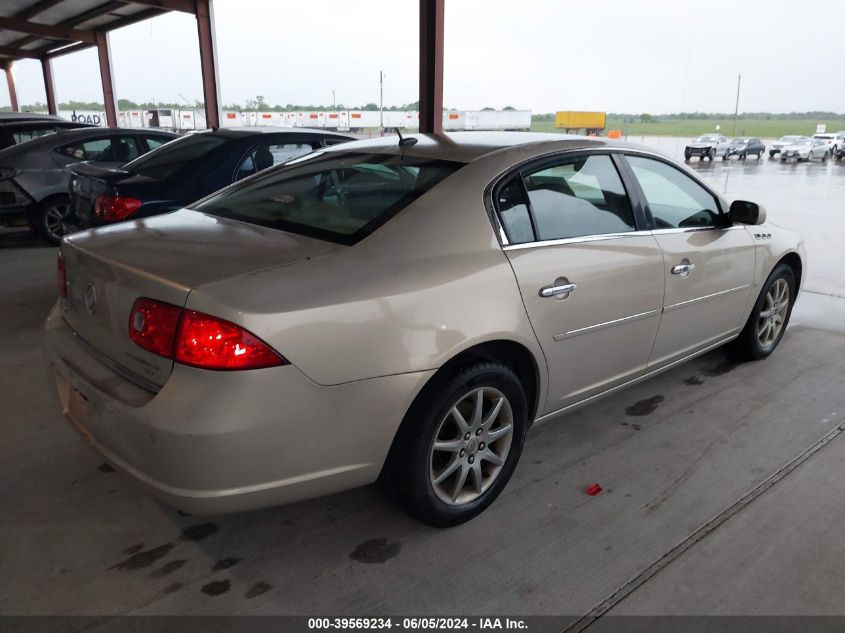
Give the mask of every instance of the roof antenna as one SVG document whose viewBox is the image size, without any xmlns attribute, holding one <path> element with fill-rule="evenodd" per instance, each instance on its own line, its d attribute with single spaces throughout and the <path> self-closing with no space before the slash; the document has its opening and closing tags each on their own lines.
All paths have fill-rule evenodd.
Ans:
<svg viewBox="0 0 845 633">
<path fill-rule="evenodd" d="M 418 139 L 413 137 L 404 138 L 401 133 L 399 127 L 394 127 L 394 130 L 399 137 L 399 146 L 410 146 L 416 144 L 418 141 Z"/>
</svg>

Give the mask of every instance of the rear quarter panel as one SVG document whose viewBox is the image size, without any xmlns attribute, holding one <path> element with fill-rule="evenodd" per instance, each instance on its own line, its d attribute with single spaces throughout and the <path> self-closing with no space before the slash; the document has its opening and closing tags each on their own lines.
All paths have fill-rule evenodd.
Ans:
<svg viewBox="0 0 845 633">
<path fill-rule="evenodd" d="M 524 309 L 512 270 L 497 240 L 483 204 L 483 191 L 491 176 L 489 170 L 471 163 L 414 202 L 357 245 L 302 263 L 249 274 L 200 287 L 190 293 L 186 307 L 222 316 L 240 323 L 273 346 L 307 376 L 323 386 L 375 377 L 437 368 L 463 350 L 483 341 L 506 339 L 523 344 L 533 354 L 541 371 L 541 393 L 545 385 L 545 362 Z"/>
</svg>

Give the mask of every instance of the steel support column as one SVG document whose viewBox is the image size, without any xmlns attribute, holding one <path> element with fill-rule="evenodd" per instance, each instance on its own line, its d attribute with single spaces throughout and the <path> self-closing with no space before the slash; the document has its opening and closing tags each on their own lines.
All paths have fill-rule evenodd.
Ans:
<svg viewBox="0 0 845 633">
<path fill-rule="evenodd" d="M 419 71 L 419 113 L 420 133 L 442 133 L 443 91 L 444 12 L 445 0 L 420 0 Z"/>
<path fill-rule="evenodd" d="M 109 43 L 109 33 L 96 33 L 96 43 L 98 54 L 103 93 L 107 127 L 117 127 L 117 104 L 114 91 L 114 85 Z"/>
<path fill-rule="evenodd" d="M 196 10 L 203 90 L 207 127 L 214 129 L 220 128 L 221 111 L 220 104 L 219 79 L 212 0 L 196 0 Z"/>
<path fill-rule="evenodd" d="M 17 97 L 13 73 L 13 62 L 7 62 L 3 65 L 6 75 L 10 102 L 12 111 L 17 112 L 19 111 L 19 107 Z"/>
<path fill-rule="evenodd" d="M 48 112 L 53 115 L 57 115 L 58 113 L 57 104 L 55 94 L 55 89 L 52 71 L 52 63 L 50 59 L 44 57 L 41 61 L 43 77 L 45 89 L 46 100 L 48 108 Z"/>
</svg>

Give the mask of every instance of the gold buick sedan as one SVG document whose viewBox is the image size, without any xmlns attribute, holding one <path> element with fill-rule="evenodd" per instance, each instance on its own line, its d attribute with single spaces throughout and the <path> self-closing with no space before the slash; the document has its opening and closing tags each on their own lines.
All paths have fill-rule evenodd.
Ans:
<svg viewBox="0 0 845 633">
<path fill-rule="evenodd" d="M 310 498 L 382 480 L 413 515 L 434 526 L 453 526 L 481 513 L 505 487 L 518 462 L 528 428 L 724 344 L 749 359 L 765 359 L 781 341 L 800 285 L 805 262 L 803 243 L 797 235 L 766 223 L 764 209 L 746 200 L 729 204 L 688 170 L 652 151 L 614 141 L 557 135 L 474 132 L 359 141 L 323 149 L 237 183 L 179 211 L 65 237 L 58 256 L 59 298 L 46 323 L 45 359 L 65 417 L 110 462 L 175 507 L 197 515 L 237 511 Z"/>
</svg>

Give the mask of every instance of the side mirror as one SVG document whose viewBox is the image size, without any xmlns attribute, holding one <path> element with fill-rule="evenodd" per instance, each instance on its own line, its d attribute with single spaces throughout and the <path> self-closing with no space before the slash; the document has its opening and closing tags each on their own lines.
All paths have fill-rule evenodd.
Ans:
<svg viewBox="0 0 845 633">
<path fill-rule="evenodd" d="M 732 222 L 750 225 L 758 225 L 763 224 L 766 220 L 766 212 L 764 206 L 748 201 L 736 200 L 730 204 L 729 213 L 729 217 Z"/>
</svg>

